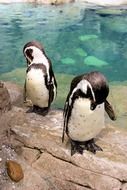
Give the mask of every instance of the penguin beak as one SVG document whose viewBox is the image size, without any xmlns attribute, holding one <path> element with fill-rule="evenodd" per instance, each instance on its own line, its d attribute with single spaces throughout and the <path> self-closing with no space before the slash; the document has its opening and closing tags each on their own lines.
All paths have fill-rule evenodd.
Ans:
<svg viewBox="0 0 127 190">
<path fill-rule="evenodd" d="M 92 111 L 95 110 L 96 106 L 97 106 L 96 102 L 91 102 L 91 104 L 90 108 Z"/>
</svg>

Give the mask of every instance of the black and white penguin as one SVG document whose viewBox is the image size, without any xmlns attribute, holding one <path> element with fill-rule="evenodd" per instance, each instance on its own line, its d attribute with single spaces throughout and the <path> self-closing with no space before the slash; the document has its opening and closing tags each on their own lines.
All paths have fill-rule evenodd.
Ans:
<svg viewBox="0 0 127 190">
<path fill-rule="evenodd" d="M 77 152 L 81 154 L 83 153 L 83 150 L 87 150 L 96 153 L 96 151 L 100 151 L 102 150 L 99 146 L 95 144 L 94 139 L 100 132 L 104 127 L 104 109 L 112 120 L 116 120 L 115 114 L 112 107 L 108 101 L 106 99 L 109 93 L 109 88 L 108 83 L 106 79 L 102 73 L 95 71 L 87 74 L 81 75 L 74 78 L 71 83 L 70 90 L 65 103 L 64 112 L 64 125 L 63 132 L 62 141 L 64 141 L 64 133 L 66 133 L 70 140 L 71 144 L 71 155 L 75 154 Z"/>
<path fill-rule="evenodd" d="M 50 60 L 47 56 L 44 50 L 44 49 L 40 43 L 36 41 L 32 41 L 30 42 L 29 42 L 24 46 L 23 51 L 25 57 L 27 61 L 27 66 L 25 83 L 24 88 L 24 100 L 25 102 L 27 97 L 29 99 L 32 101 L 33 107 L 33 111 L 40 114 L 45 115 L 48 113 L 49 109 L 51 104 L 55 98 L 57 93 L 57 84 L 54 73 L 52 68 L 52 64 Z"/>
</svg>

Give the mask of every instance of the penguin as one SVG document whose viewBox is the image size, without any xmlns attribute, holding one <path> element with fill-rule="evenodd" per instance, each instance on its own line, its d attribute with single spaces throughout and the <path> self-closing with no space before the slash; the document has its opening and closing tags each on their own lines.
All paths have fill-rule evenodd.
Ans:
<svg viewBox="0 0 127 190">
<path fill-rule="evenodd" d="M 87 150 L 95 154 L 97 150 L 98 151 L 102 151 L 102 148 L 95 144 L 94 138 L 99 134 L 104 127 L 104 111 L 106 111 L 111 120 L 116 120 L 116 117 L 113 109 L 111 105 L 107 100 L 107 99 L 109 92 L 109 86 L 107 80 L 103 74 L 97 71 L 92 72 L 77 76 L 72 80 L 70 87 L 70 90 L 66 99 L 65 105 L 64 108 L 64 125 L 63 130 L 62 143 L 64 140 L 64 134 L 66 133 L 70 140 L 71 146 L 71 155 L 75 154 L 76 152 L 82 154 L 83 154 L 83 150 Z"/>
<path fill-rule="evenodd" d="M 25 57 L 27 62 L 26 77 L 24 87 L 24 100 L 25 102 L 27 98 L 31 100 L 33 105 L 32 112 L 34 112 L 42 115 L 45 116 L 48 112 L 50 108 L 51 104 L 54 100 L 56 96 L 57 92 L 57 84 L 54 73 L 52 68 L 52 64 L 50 60 L 47 56 L 42 45 L 37 41 L 32 41 L 27 43 L 26 43 L 23 48 L 23 53 Z"/>
</svg>

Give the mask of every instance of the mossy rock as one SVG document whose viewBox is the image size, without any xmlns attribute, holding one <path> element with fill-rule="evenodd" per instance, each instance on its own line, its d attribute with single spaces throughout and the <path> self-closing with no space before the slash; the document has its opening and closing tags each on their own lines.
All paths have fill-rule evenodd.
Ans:
<svg viewBox="0 0 127 190">
<path fill-rule="evenodd" d="M 91 66 L 100 67 L 108 65 L 108 63 L 107 62 L 97 58 L 98 57 L 93 56 L 89 56 L 85 58 L 84 63 L 86 65 Z"/>
<path fill-rule="evenodd" d="M 64 64 L 71 65 L 75 64 L 75 60 L 69 57 L 65 58 L 64 58 L 60 61 Z"/>
<path fill-rule="evenodd" d="M 85 41 L 98 38 L 98 36 L 93 34 L 89 35 L 83 35 L 79 36 L 79 40 L 84 41 Z"/>
<path fill-rule="evenodd" d="M 78 48 L 77 47 L 76 52 L 79 56 L 86 57 L 87 56 L 87 52 L 85 52 L 82 48 Z"/>
</svg>

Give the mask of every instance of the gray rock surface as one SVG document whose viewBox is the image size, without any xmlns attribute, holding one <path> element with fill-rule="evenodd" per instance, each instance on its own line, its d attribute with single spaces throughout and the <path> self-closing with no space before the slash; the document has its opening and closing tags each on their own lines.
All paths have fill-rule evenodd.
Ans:
<svg viewBox="0 0 127 190">
<path fill-rule="evenodd" d="M 20 86 L 14 83 L 10 82 L 4 82 L 5 87 L 7 88 L 10 96 L 11 102 L 13 105 L 18 106 L 22 106 L 23 104 L 23 88 Z"/>
<path fill-rule="evenodd" d="M 9 110 L 11 109 L 11 101 L 9 93 L 6 87 L 3 82 L 0 81 L 0 115 L 1 117 L 2 113 L 4 113 Z"/>
<path fill-rule="evenodd" d="M 29 108 L 13 106 L 11 110 L 3 114 L 2 118 L 4 121 L 4 130 L 9 133 L 5 133 L 6 139 L 2 139 L 2 144 L 0 150 L 0 189 L 3 190 L 86 190 L 90 189 L 99 190 L 127 190 L 127 131 L 115 127 L 110 123 L 106 123 L 106 127 L 97 138 L 97 144 L 101 146 L 104 152 L 99 152 L 95 155 L 85 150 L 83 155 L 76 154 L 71 157 L 70 152 L 70 144 L 66 136 L 64 144 L 61 141 L 63 122 L 63 115 L 62 110 L 50 110 L 49 114 L 45 117 L 32 113 L 25 113 Z M 23 169 L 24 177 L 18 184 L 11 181 L 7 174 L 5 164 L 7 160 L 13 160 L 19 163 Z M 0 128 L 3 127 L 0 119 Z"/>
</svg>

